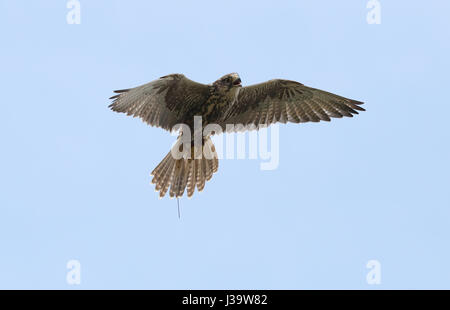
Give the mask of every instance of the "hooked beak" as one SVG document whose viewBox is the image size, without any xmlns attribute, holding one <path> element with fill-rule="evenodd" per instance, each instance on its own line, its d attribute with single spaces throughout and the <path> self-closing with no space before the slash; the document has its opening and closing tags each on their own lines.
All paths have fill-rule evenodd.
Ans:
<svg viewBox="0 0 450 310">
<path fill-rule="evenodd" d="M 235 86 L 241 85 L 241 79 L 239 78 L 237 78 L 233 83 L 234 87 Z"/>
</svg>

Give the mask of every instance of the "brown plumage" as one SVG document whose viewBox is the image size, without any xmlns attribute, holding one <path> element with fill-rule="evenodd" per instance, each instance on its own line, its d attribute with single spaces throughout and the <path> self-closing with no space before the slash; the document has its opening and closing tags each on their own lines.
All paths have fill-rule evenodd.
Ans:
<svg viewBox="0 0 450 310">
<path fill-rule="evenodd" d="M 113 111 L 125 113 L 134 117 L 139 117 L 148 124 L 171 131 L 176 124 L 186 124 L 194 133 L 194 116 L 201 116 L 203 129 L 206 125 L 215 123 L 221 126 L 224 131 L 237 131 L 257 129 L 261 125 L 268 125 L 278 122 L 284 123 L 289 122 L 294 123 L 328 121 L 332 118 L 351 117 L 364 109 L 360 106 L 362 102 L 346 98 L 327 92 L 309 87 L 294 81 L 276 79 L 242 88 L 240 78 L 235 72 L 224 76 L 213 83 L 208 85 L 191 81 L 181 74 L 168 75 L 146 84 L 134 88 L 119 90 L 109 99 L 114 99 L 110 107 Z M 206 135 L 201 142 L 208 156 L 187 156 L 175 160 L 170 151 L 152 173 L 153 177 L 152 182 L 162 198 L 169 190 L 170 197 L 181 197 L 186 189 L 188 197 L 192 196 L 196 186 L 198 191 L 202 191 L 206 183 L 218 169 L 217 155 L 210 137 Z M 227 127 L 226 124 L 241 124 L 243 126 Z M 190 154 L 194 155 L 193 140 Z"/>
</svg>

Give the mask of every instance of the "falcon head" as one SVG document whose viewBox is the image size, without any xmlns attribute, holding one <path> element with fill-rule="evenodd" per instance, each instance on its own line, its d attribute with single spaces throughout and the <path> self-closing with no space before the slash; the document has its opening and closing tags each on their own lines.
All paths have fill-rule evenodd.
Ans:
<svg viewBox="0 0 450 310">
<path fill-rule="evenodd" d="M 226 75 L 225 75 L 213 83 L 213 84 L 218 90 L 227 91 L 234 87 L 241 87 L 241 80 L 238 74 L 236 73 L 231 73 Z"/>
</svg>

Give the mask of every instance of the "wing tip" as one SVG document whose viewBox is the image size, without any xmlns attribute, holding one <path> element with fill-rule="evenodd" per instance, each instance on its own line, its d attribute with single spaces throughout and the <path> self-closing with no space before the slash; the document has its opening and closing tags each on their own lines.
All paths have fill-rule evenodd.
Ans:
<svg viewBox="0 0 450 310">
<path fill-rule="evenodd" d="M 112 92 L 116 93 L 120 93 L 118 94 L 125 92 L 127 92 L 131 89 L 122 89 L 120 90 L 115 90 Z"/>
<path fill-rule="evenodd" d="M 116 111 L 115 106 L 116 108 L 115 102 L 114 102 L 110 104 L 109 103 L 108 108 L 114 111 Z"/>
<path fill-rule="evenodd" d="M 353 109 L 360 111 L 366 111 L 363 107 L 359 106 L 364 104 L 364 102 L 351 99 L 348 99 L 349 106 Z M 356 112 L 355 110 L 356 114 L 359 114 Z"/>
<path fill-rule="evenodd" d="M 108 99 L 115 99 L 120 97 L 122 93 L 128 92 L 131 89 L 122 89 L 118 90 L 114 90 L 113 92 L 117 94 L 117 95 L 112 96 Z"/>
</svg>

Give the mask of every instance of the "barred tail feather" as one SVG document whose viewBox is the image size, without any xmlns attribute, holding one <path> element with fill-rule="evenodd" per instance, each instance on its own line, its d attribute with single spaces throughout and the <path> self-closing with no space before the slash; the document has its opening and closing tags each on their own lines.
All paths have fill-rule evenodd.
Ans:
<svg viewBox="0 0 450 310">
<path fill-rule="evenodd" d="M 160 192 L 159 193 L 160 198 L 164 197 L 168 190 L 171 198 L 176 197 L 182 197 L 186 189 L 188 198 L 192 196 L 196 187 L 199 192 L 203 190 L 206 182 L 211 179 L 213 174 L 218 171 L 218 158 L 212 141 L 208 138 L 204 143 L 204 148 L 206 148 L 205 155 L 200 159 L 188 158 L 174 159 L 170 151 L 152 172 L 153 177 L 152 182 L 155 186 L 155 190 Z"/>
</svg>

